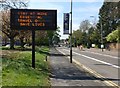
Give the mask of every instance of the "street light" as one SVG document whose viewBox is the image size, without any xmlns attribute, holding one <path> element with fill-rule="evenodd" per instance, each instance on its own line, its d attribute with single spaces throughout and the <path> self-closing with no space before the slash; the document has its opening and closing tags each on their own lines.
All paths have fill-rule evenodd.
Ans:
<svg viewBox="0 0 120 88">
<path fill-rule="evenodd" d="M 72 0 L 71 1 L 71 10 L 70 15 L 71 13 L 71 17 L 70 30 L 70 63 L 72 63 Z"/>
<path fill-rule="evenodd" d="M 104 44 L 103 46 L 103 30 L 102 23 L 102 19 L 100 23 L 101 31 L 101 47 L 103 53 Z M 95 22 L 96 20 L 95 16 L 90 16 L 90 17 L 95 19 Z M 96 24 L 97 23 L 94 23 L 94 28 Z"/>
<path fill-rule="evenodd" d="M 102 30 L 103 32 L 102 25 L 102 21 L 100 22 L 101 26 L 101 48 L 103 53 L 104 44 L 103 46 L 103 34 Z"/>
<path fill-rule="evenodd" d="M 89 38 L 89 34 L 88 30 L 85 31 L 87 35 L 87 48 L 91 48 L 89 46 L 89 40 L 88 36 Z"/>
<path fill-rule="evenodd" d="M 90 18 L 94 18 L 93 27 L 96 28 L 96 17 L 94 16 L 90 16 Z"/>
</svg>

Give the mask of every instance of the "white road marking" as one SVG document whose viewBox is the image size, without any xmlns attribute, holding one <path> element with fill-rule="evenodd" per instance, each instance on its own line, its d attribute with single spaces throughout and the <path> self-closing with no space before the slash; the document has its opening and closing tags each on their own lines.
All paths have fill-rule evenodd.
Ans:
<svg viewBox="0 0 120 88">
<path fill-rule="evenodd" d="M 87 52 L 100 55 L 109 57 L 117 59 L 119 59 L 119 58 L 114 56 L 102 54 L 94 52 L 88 51 L 84 51 Z"/>
<path fill-rule="evenodd" d="M 99 78 L 106 78 L 95 71 L 85 66 L 79 62 L 74 59 L 73 58 L 73 62 L 77 64 L 79 66 L 86 70 L 90 73 L 94 75 Z M 109 86 L 112 86 L 116 88 L 120 88 L 118 85 L 111 81 L 107 81 L 103 79 L 104 81 L 103 82 Z M 65 55 L 67 55 L 65 53 L 57 49 L 59 52 Z M 70 58 L 68 55 L 67 58 Z M 67 49 L 66 51 L 68 51 Z M 64 50 L 65 50 L 65 49 L 64 48 Z M 98 82 L 99 82 L 99 81 L 98 80 Z"/>
<path fill-rule="evenodd" d="M 119 66 L 115 65 L 112 64 L 104 61 L 99 60 L 95 58 L 90 57 L 85 55 L 74 52 L 73 53 L 78 55 L 81 56 L 82 56 L 89 59 L 102 63 L 113 67 L 118 69 L 119 68 L 120 68 Z M 69 52 L 69 50 L 64 49 L 64 50 Z"/>
</svg>

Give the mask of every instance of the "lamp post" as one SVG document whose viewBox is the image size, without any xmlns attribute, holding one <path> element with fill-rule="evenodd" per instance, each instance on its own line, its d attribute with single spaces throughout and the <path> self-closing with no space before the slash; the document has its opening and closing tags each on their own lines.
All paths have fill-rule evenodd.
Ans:
<svg viewBox="0 0 120 88">
<path fill-rule="evenodd" d="M 71 13 L 70 11 L 71 16 L 70 29 L 70 63 L 72 63 L 72 0 L 71 1 Z"/>
<path fill-rule="evenodd" d="M 103 30 L 102 23 L 102 19 L 100 23 L 101 31 L 101 47 L 103 53 L 104 44 L 103 46 Z M 95 22 L 96 20 L 95 16 L 90 16 L 90 17 L 95 19 Z M 94 23 L 94 28 L 96 24 L 97 23 Z"/>
<path fill-rule="evenodd" d="M 96 17 L 95 16 L 91 16 L 89 17 L 94 19 L 91 21 L 91 26 L 95 32 L 96 26 Z M 93 42 L 92 47 L 96 47 L 95 46 L 96 41 L 95 40 L 97 39 L 94 39 L 94 44 Z"/>
<path fill-rule="evenodd" d="M 94 16 L 90 16 L 90 18 L 94 18 L 93 25 L 94 28 L 96 28 L 96 17 Z"/>
<path fill-rule="evenodd" d="M 87 44 L 87 48 L 89 48 L 89 40 L 88 36 L 89 38 L 88 31 L 89 30 L 86 30 L 87 42 L 86 40 Z"/>
<path fill-rule="evenodd" d="M 103 53 L 103 46 L 104 48 L 103 43 L 103 34 L 102 30 L 103 32 L 102 25 L 102 20 L 100 24 L 101 24 L 101 48 Z"/>
</svg>

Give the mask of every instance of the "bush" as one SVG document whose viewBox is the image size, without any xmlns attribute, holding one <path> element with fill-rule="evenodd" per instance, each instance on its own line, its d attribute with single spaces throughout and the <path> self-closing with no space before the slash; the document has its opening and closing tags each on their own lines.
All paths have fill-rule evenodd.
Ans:
<svg viewBox="0 0 120 88">
<path fill-rule="evenodd" d="M 120 28 L 119 26 L 116 30 L 112 31 L 113 32 L 109 34 L 106 38 L 108 42 L 119 42 L 120 41 L 119 36 L 119 32 Z"/>
</svg>

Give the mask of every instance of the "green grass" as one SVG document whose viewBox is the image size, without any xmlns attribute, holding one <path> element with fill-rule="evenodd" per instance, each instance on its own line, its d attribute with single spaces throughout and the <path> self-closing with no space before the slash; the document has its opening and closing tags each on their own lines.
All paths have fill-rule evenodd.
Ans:
<svg viewBox="0 0 120 88">
<path fill-rule="evenodd" d="M 50 74 L 47 62 L 46 63 L 45 58 L 46 54 L 50 51 L 49 50 L 47 47 L 43 47 L 39 50 L 46 53 L 36 52 L 36 67 L 34 70 L 31 66 L 31 51 L 25 51 L 13 52 L 13 53 L 11 52 L 8 56 L 8 54 L 2 58 L 2 86 L 50 86 L 49 78 L 49 74 Z"/>
</svg>

